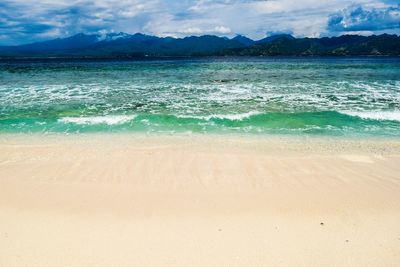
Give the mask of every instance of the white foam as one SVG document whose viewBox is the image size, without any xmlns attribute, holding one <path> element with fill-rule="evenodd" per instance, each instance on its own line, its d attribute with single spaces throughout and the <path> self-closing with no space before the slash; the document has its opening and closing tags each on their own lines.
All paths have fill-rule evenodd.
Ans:
<svg viewBox="0 0 400 267">
<path fill-rule="evenodd" d="M 221 119 L 238 120 L 242 120 L 250 117 L 256 115 L 261 114 L 261 112 L 255 111 L 249 111 L 251 112 L 236 114 L 219 114 L 211 115 L 203 117 L 203 118 L 207 120 L 214 119 Z"/>
<path fill-rule="evenodd" d="M 361 118 L 364 119 L 383 120 L 385 120 L 400 121 L 400 111 L 342 111 L 344 112 L 339 112 L 341 113 L 352 116 L 356 116 Z"/>
<path fill-rule="evenodd" d="M 261 114 L 261 112 L 255 111 L 251 111 L 246 113 L 232 114 L 215 114 L 204 116 L 192 116 L 180 115 L 177 117 L 184 118 L 192 118 L 208 120 L 215 119 L 219 119 L 238 120 L 242 120 L 251 117 L 251 116 Z"/>
<path fill-rule="evenodd" d="M 59 119 L 60 122 L 67 123 L 73 123 L 81 125 L 91 125 L 100 124 L 115 125 L 122 124 L 128 122 L 132 120 L 137 116 L 135 115 L 107 115 L 106 116 L 102 116 L 80 117 L 66 117 Z"/>
</svg>

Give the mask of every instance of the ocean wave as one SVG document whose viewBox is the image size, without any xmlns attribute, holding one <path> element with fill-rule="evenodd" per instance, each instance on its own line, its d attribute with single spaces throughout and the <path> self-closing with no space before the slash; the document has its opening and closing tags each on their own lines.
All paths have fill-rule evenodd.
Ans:
<svg viewBox="0 0 400 267">
<path fill-rule="evenodd" d="M 253 116 L 263 114 L 262 112 L 254 111 L 250 111 L 250 112 L 234 114 L 215 114 L 204 116 L 200 116 L 192 115 L 194 116 L 184 115 L 178 115 L 175 117 L 182 118 L 186 118 L 199 119 L 208 121 L 214 119 L 227 120 L 238 121 L 249 118 Z"/>
<path fill-rule="evenodd" d="M 351 116 L 355 116 L 364 119 L 381 120 L 400 121 L 400 111 L 341 111 L 340 113 Z"/>
<path fill-rule="evenodd" d="M 94 125 L 99 124 L 116 125 L 123 124 L 128 122 L 132 120 L 137 116 L 135 115 L 104 115 L 106 116 L 102 116 L 80 117 L 67 117 L 61 118 L 60 117 L 59 122 L 66 123 L 72 123 L 82 125 Z"/>
</svg>

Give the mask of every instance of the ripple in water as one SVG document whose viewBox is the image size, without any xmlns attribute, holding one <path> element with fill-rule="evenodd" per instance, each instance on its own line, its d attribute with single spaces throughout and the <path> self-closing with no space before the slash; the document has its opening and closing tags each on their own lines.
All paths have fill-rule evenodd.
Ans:
<svg viewBox="0 0 400 267">
<path fill-rule="evenodd" d="M 400 64 L 397 59 L 350 59 L 341 58 L 337 59 L 274 59 L 149 61 L 145 62 L 61 62 L 0 64 L 0 132 L 74 132 L 91 131 L 194 132 L 233 133 L 356 135 L 400 136 Z"/>
</svg>

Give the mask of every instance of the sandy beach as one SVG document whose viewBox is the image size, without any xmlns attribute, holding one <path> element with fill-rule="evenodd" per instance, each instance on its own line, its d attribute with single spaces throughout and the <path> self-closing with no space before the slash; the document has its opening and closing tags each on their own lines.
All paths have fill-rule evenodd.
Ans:
<svg viewBox="0 0 400 267">
<path fill-rule="evenodd" d="M 360 139 L 281 137 L 246 137 L 202 135 L 185 135 L 177 136 L 116 134 L 54 135 L 2 134 L 0 140 L 0 266 L 400 266 L 400 139 Z"/>
</svg>

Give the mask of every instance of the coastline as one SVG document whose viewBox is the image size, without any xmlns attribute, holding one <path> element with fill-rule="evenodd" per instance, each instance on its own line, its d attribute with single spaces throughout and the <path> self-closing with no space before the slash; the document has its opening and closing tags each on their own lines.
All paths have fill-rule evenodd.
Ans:
<svg viewBox="0 0 400 267">
<path fill-rule="evenodd" d="M 78 135 L 1 134 L 0 139 L 0 247 L 2 254 L 0 265 L 9 266 L 111 266 L 259 266 L 273 265 L 296 266 L 325 265 L 395 266 L 400 260 L 400 235 L 398 228 L 400 221 L 400 140 L 384 138 L 352 139 L 328 137 L 202 135 L 83 134 Z"/>
</svg>

